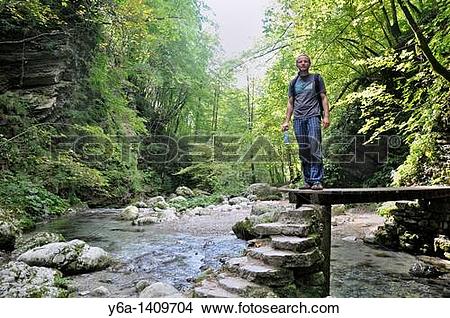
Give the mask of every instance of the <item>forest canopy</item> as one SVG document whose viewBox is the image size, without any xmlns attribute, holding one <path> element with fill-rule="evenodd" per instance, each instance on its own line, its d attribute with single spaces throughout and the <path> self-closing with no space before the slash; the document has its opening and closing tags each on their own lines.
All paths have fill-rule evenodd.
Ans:
<svg viewBox="0 0 450 318">
<path fill-rule="evenodd" d="M 144 197 L 172 192 L 179 184 L 216 194 L 238 195 L 252 182 L 267 182 L 277 186 L 290 184 L 299 179 L 300 169 L 296 144 L 283 144 L 280 126 L 285 116 L 288 83 L 296 75 L 295 58 L 300 52 L 307 52 L 312 58 L 312 72 L 323 75 L 331 105 L 331 127 L 324 132 L 326 186 L 356 187 L 450 184 L 449 138 L 450 98 L 450 4 L 448 0 L 353 0 L 279 0 L 267 10 L 264 22 L 264 39 L 237 59 L 225 62 L 218 59 L 220 45 L 207 14 L 208 8 L 202 0 L 0 0 L 0 166 L 1 170 L 0 207 L 15 211 L 26 224 L 46 214 L 62 214 L 69 206 L 84 203 L 94 206 L 119 205 Z M 245 87 L 236 87 L 234 78 L 243 72 L 241 65 L 262 59 L 269 67 L 263 79 L 248 78 Z M 378 144 L 378 155 L 364 153 L 373 144 Z"/>
</svg>

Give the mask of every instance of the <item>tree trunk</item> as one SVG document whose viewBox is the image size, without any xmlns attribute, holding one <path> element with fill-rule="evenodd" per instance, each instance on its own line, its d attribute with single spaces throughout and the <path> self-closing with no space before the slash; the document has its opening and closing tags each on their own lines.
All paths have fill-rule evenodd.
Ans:
<svg viewBox="0 0 450 318">
<path fill-rule="evenodd" d="M 403 0 L 397 0 L 406 18 L 408 23 L 415 35 L 420 47 L 424 54 L 427 59 L 431 65 L 432 69 L 438 74 L 442 76 L 446 81 L 450 82 L 450 71 L 445 68 L 436 58 L 431 50 L 428 45 L 428 42 L 421 30 L 414 19 L 414 18 Z"/>
<path fill-rule="evenodd" d="M 247 126 L 250 133 L 252 132 L 253 124 L 254 100 L 254 81 L 252 81 L 252 88 L 251 90 L 250 83 L 251 83 L 248 73 L 247 75 L 247 105 L 248 119 Z M 256 180 L 255 167 L 253 162 L 251 162 L 251 173 L 252 183 L 256 183 Z"/>
</svg>

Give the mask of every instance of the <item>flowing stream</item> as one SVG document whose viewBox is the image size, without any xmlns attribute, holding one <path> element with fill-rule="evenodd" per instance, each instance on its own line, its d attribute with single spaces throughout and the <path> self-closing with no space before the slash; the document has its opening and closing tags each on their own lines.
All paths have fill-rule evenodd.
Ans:
<svg viewBox="0 0 450 318">
<path fill-rule="evenodd" d="M 217 269 L 228 258 L 240 256 L 246 245 L 245 241 L 239 240 L 230 231 L 232 224 L 246 216 L 250 211 L 231 211 L 211 216 L 200 216 L 184 217 L 177 221 L 137 227 L 127 222 L 114 220 L 120 209 L 92 209 L 84 212 L 64 217 L 39 226 L 38 230 L 60 233 L 68 240 L 77 238 L 85 241 L 92 246 L 101 247 L 112 254 L 120 262 L 106 270 L 72 277 L 78 288 L 78 297 L 89 296 L 87 292 L 103 285 L 110 290 L 112 297 L 136 297 L 135 285 L 139 280 L 160 281 L 171 284 L 181 291 L 185 291 L 191 287 L 193 280 L 207 268 Z M 335 297 L 450 297 L 450 278 L 448 274 L 436 279 L 414 278 L 408 274 L 409 267 L 417 260 L 415 256 L 400 252 L 384 251 L 364 244 L 361 240 L 344 238 L 345 232 L 333 231 L 331 263 L 331 295 Z"/>
</svg>

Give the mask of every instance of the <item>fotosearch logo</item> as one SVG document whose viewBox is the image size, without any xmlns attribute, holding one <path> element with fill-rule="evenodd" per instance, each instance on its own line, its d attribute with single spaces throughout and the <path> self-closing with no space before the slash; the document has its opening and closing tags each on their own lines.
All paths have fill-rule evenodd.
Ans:
<svg viewBox="0 0 450 318">
<path fill-rule="evenodd" d="M 304 159 L 310 161 L 319 160 L 324 157 L 333 163 L 363 163 L 370 157 L 373 163 L 374 159 L 380 163 L 386 162 L 392 149 L 399 148 L 402 143 L 398 136 L 380 136 L 376 142 L 368 143 L 365 135 L 341 136 L 333 136 L 321 142 L 310 137 L 308 143 L 275 144 L 269 139 L 263 136 L 258 136 L 250 141 L 242 136 L 232 135 L 190 135 L 177 138 L 165 135 L 143 136 L 73 136 L 52 136 L 50 152 L 53 160 L 59 160 L 61 155 L 68 152 L 76 155 L 80 161 L 93 163 L 119 157 L 121 161 L 128 162 L 137 158 L 140 162 L 153 163 L 196 163 L 207 162 L 230 163 L 281 163 L 286 162 L 286 156 L 298 155 L 302 156 L 313 148 L 315 153 Z M 323 149 L 325 149 L 325 156 L 322 156 Z"/>
</svg>

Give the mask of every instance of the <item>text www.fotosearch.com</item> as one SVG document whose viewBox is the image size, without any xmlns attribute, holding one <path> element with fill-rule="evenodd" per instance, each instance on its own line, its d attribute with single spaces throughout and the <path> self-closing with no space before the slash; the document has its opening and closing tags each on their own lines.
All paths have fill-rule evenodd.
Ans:
<svg viewBox="0 0 450 318">
<path fill-rule="evenodd" d="M 277 299 L 277 303 L 271 303 L 268 299 L 264 299 L 265 303 L 251 302 L 242 301 L 225 304 L 219 302 L 211 303 L 200 303 L 196 300 L 192 301 L 154 301 L 134 303 L 134 302 L 121 301 L 114 304 L 108 304 L 108 317 L 126 314 L 137 314 L 150 315 L 169 314 L 175 317 L 189 315 L 208 314 L 210 318 L 217 315 L 230 314 L 238 315 L 257 314 L 320 314 L 324 315 L 335 314 L 340 314 L 340 307 L 336 304 L 314 304 L 312 305 L 301 302 L 279 303 L 282 301 Z"/>
<path fill-rule="evenodd" d="M 300 302 L 297 304 L 252 304 L 254 303 L 244 304 L 243 302 L 239 302 L 237 306 L 231 304 L 225 305 L 223 304 L 219 305 L 215 304 L 207 305 L 201 305 L 202 313 L 219 314 L 224 314 L 228 313 L 233 314 L 251 314 L 270 313 L 274 314 L 278 313 L 289 314 L 313 314 L 317 313 L 324 314 L 339 314 L 339 305 L 314 305 L 308 306 Z"/>
</svg>

